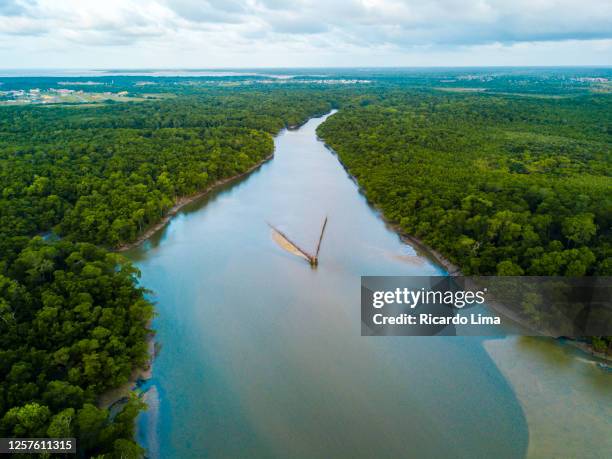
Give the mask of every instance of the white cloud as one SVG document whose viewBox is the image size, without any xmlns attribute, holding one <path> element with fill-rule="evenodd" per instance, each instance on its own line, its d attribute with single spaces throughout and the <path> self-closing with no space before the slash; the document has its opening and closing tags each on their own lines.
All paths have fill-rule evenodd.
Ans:
<svg viewBox="0 0 612 459">
<path fill-rule="evenodd" d="M 612 64 L 609 42 L 612 38 L 612 1 L 605 0 L 348 0 L 0 0 L 0 66 L 99 66 L 94 58 L 115 59 L 113 66 L 174 66 L 193 67 L 257 65 L 262 66 L 297 65 L 332 65 L 355 58 L 355 65 L 380 65 L 379 59 L 388 58 L 387 65 L 410 65 L 412 61 L 426 62 L 435 55 L 457 62 L 472 60 L 474 51 L 481 54 L 483 66 L 504 56 L 527 60 L 548 42 L 555 55 L 552 63 L 574 64 L 587 58 L 591 64 Z M 141 61 L 145 56 L 156 57 L 157 62 Z M 564 47 L 576 51 L 575 56 L 563 51 Z M 302 64 L 294 53 L 301 53 Z M 490 49 L 497 49 L 498 55 L 491 54 Z"/>
</svg>

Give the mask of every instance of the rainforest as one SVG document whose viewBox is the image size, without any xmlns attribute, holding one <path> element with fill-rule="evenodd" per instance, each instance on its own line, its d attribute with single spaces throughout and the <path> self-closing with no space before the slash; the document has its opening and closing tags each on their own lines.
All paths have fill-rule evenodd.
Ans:
<svg viewBox="0 0 612 459">
<path fill-rule="evenodd" d="M 135 438 L 135 421 L 147 404 L 132 393 L 117 412 L 99 403 L 105 393 L 130 382 L 134 371 L 149 363 L 148 341 L 155 335 L 156 308 L 154 297 L 156 286 L 140 280 L 138 257 L 123 255 L 122 250 L 138 245 L 143 234 L 170 215 L 176 205 L 257 167 L 273 156 L 278 136 L 334 109 L 338 112 L 321 121 L 316 130 L 367 199 L 396 230 L 435 250 L 465 274 L 512 276 L 523 275 L 612 276 L 612 72 L 608 69 L 551 69 L 497 72 L 485 69 L 413 71 L 406 70 L 330 71 L 324 82 L 309 72 L 289 71 L 282 81 L 263 75 L 208 77 L 91 76 L 70 78 L 3 77 L 0 98 L 0 437 L 78 437 L 78 457 L 141 457 L 146 450 Z M 60 88 L 81 95 L 86 102 L 44 102 L 39 93 Z M 610 337 L 589 338 L 591 349 L 606 355 L 612 350 Z M 92 80 L 104 85 L 114 98 L 92 103 L 98 87 L 80 84 Z M 318 205 L 338 198 L 332 191 Z M 310 181 L 316 183 L 322 170 L 316 169 Z M 202 233 L 201 239 L 213 238 L 213 233 Z"/>
<path fill-rule="evenodd" d="M 134 369 L 148 360 L 146 341 L 154 309 L 137 283 L 138 271 L 124 257 L 109 250 L 134 240 L 144 229 L 160 220 L 179 198 L 193 194 L 222 179 L 238 175 L 273 153 L 272 135 L 288 124 L 299 124 L 309 117 L 330 110 L 330 104 L 320 95 L 301 92 L 258 93 L 226 91 L 140 104 L 81 106 L 0 107 L 0 326 L 0 435 L 21 437 L 78 436 L 80 456 L 139 454 L 140 447 L 134 443 L 134 418 L 143 404 L 133 397 L 117 417 L 95 403 L 103 392 L 127 383 Z"/>
<path fill-rule="evenodd" d="M 404 231 L 421 239 L 447 256 L 467 274 L 494 275 L 608 275 L 612 273 L 611 242 L 611 190 L 610 163 L 612 98 L 608 95 L 567 98 L 539 98 L 481 95 L 411 94 L 390 92 L 379 102 L 342 111 L 320 127 L 318 132 L 364 189 L 369 199 L 381 208 L 388 219 L 399 224 Z"/>
</svg>

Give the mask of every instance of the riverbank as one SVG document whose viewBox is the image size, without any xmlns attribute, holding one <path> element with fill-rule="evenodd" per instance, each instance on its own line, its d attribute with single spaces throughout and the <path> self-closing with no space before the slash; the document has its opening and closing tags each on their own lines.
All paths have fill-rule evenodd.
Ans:
<svg viewBox="0 0 612 459">
<path fill-rule="evenodd" d="M 423 241 L 416 237 L 405 233 L 398 224 L 392 223 L 385 218 L 383 218 L 388 225 L 393 229 L 404 242 L 412 246 L 419 253 L 421 253 L 434 262 L 446 270 L 450 276 L 462 276 L 463 274 L 458 266 L 453 263 L 439 252 L 425 244 Z"/>
<path fill-rule="evenodd" d="M 242 173 L 216 181 L 203 190 L 191 196 L 185 196 L 178 198 L 174 205 L 160 221 L 146 229 L 135 241 L 124 244 L 114 249 L 117 252 L 123 252 L 137 247 L 156 233 L 165 227 L 176 214 L 185 206 L 203 197 L 215 189 L 221 186 L 232 182 L 246 176 L 260 167 L 275 156 L 273 151 L 271 154 Z"/>
<path fill-rule="evenodd" d="M 133 242 L 123 244 L 113 250 L 117 252 L 123 252 L 137 247 L 156 233 L 165 227 L 176 214 L 185 206 L 205 196 L 212 191 L 219 187 L 244 177 L 257 169 L 274 157 L 274 151 L 271 154 L 245 171 L 239 174 L 216 181 L 203 190 L 196 193 L 190 196 L 185 196 L 178 198 L 175 204 L 161 220 L 148 228 Z M 313 118 L 317 118 L 325 115 L 325 113 L 315 115 L 309 118 L 297 125 L 288 125 L 284 128 L 290 131 L 297 130 Z"/>
<path fill-rule="evenodd" d="M 97 404 L 98 408 L 109 408 L 127 399 L 130 393 L 136 389 L 140 381 L 148 381 L 152 376 L 152 365 L 157 353 L 156 351 L 155 332 L 151 329 L 152 324 L 150 321 L 147 325 L 148 334 L 146 339 L 147 347 L 147 353 L 148 357 L 147 362 L 144 366 L 133 369 L 127 382 L 113 389 L 107 391 L 98 397 Z"/>
<path fill-rule="evenodd" d="M 335 110 L 332 106 L 331 110 L 328 111 L 324 113 L 319 113 L 309 117 L 301 122 L 297 124 L 285 124 L 285 128 L 289 131 L 295 131 L 299 129 L 307 123 L 312 119 L 320 118 L 329 114 Z"/>
<path fill-rule="evenodd" d="M 600 360 L 607 363 L 612 363 L 612 355 L 601 352 L 595 351 L 592 346 L 587 343 L 569 338 L 564 338 L 559 341 L 570 346 L 587 355 L 591 360 L 595 361 Z"/>
<path fill-rule="evenodd" d="M 178 198 L 174 205 L 160 221 L 149 227 L 134 241 L 120 246 L 114 249 L 117 252 L 124 252 L 139 246 L 159 231 L 163 229 L 179 211 L 189 204 L 202 198 L 219 187 L 236 181 L 252 173 L 274 157 L 274 150 L 272 153 L 243 172 L 233 176 L 218 180 L 201 191 L 192 195 Z M 128 397 L 129 393 L 136 389 L 139 381 L 148 381 L 152 376 L 152 368 L 156 353 L 155 333 L 151 328 L 150 322 L 147 327 L 150 331 L 147 339 L 148 361 L 144 367 L 135 368 L 126 383 L 103 394 L 98 398 L 98 406 L 102 408 L 110 408 Z M 325 116 L 325 114 L 316 114 L 298 125 L 289 125 L 284 128 L 290 131 L 298 129 L 311 119 Z"/>
<path fill-rule="evenodd" d="M 338 160 L 339 163 L 351 180 L 357 185 L 359 192 L 363 195 L 370 206 L 375 209 L 379 216 L 385 223 L 390 228 L 396 233 L 401 240 L 415 249 L 418 254 L 422 254 L 437 265 L 443 268 L 451 276 L 463 276 L 460 268 L 439 252 L 428 245 L 418 238 L 403 231 L 398 223 L 390 221 L 379 207 L 369 199 L 366 193 L 357 180 L 350 172 L 340 159 L 336 151 L 321 138 L 317 136 L 317 139 L 323 143 L 326 149 L 330 151 Z"/>
<path fill-rule="evenodd" d="M 392 256 L 413 253 L 365 202 L 338 162 L 316 139 L 315 128 L 326 119 L 313 120 L 296 132 L 286 130 L 277 138 L 275 159 L 237 185 L 228 186 L 182 211 L 169 230 L 172 234 L 148 251 L 148 243 L 128 254 L 142 274 L 142 283 L 156 290 L 157 309 L 163 320 L 156 320 L 157 338 L 165 344 L 155 364 L 151 386 L 158 388 L 159 404 L 150 391 L 152 410 L 143 412 L 138 419 L 140 444 L 161 457 L 268 457 L 272 456 L 343 457 L 401 456 L 409 448 L 416 456 L 447 457 L 459 447 L 467 455 L 522 457 L 527 445 L 527 433 L 519 407 L 509 387 L 488 376 L 495 369 L 477 339 L 404 340 L 382 339 L 374 343 L 359 336 L 359 288 L 354 287 L 360 273 L 439 275 L 441 270 L 422 256 L 417 264 Z M 315 247 L 322 217 L 329 215 L 319 268 L 313 271 L 300 259 L 279 248 L 265 222 L 274 222 L 304 246 Z M 474 404 L 483 407 L 477 419 L 461 422 Z M 426 440 L 439 431 L 449 435 L 446 441 L 433 444 Z M 497 429 L 482 440 L 481 428 L 494 422 Z M 439 393 L 446 393 L 444 407 L 439 406 Z M 417 423 L 404 422 L 409 412 Z M 465 389 L 459 393 L 452 388 L 459 384 Z M 227 437 L 241 440 L 227 443 Z M 206 441 L 187 441 L 204 437 Z"/>
<path fill-rule="evenodd" d="M 187 205 L 205 196 L 212 191 L 219 187 L 237 180 L 253 172 L 274 157 L 274 150 L 272 153 L 245 171 L 239 174 L 216 181 L 205 189 L 193 195 L 179 198 L 167 214 L 157 223 L 151 226 L 134 241 L 130 243 L 124 244 L 114 250 L 118 252 L 123 252 L 137 247 L 156 233 L 165 227 L 178 212 Z M 145 381 L 151 379 L 153 362 L 156 356 L 156 350 L 155 333 L 151 328 L 150 322 L 146 328 L 150 330 L 147 340 L 147 347 L 148 357 L 147 364 L 143 367 L 134 368 L 129 379 L 125 384 L 104 393 L 98 398 L 98 406 L 102 408 L 109 408 L 125 399 L 137 386 L 139 381 Z"/>
<path fill-rule="evenodd" d="M 429 246 L 422 240 L 405 232 L 398 223 L 389 220 L 378 206 L 369 199 L 365 191 L 361 186 L 355 176 L 354 177 L 340 159 L 338 154 L 332 147 L 325 143 L 325 140 L 317 136 L 317 139 L 323 143 L 327 149 L 337 158 L 339 163 L 352 181 L 356 184 L 360 192 L 366 199 L 369 205 L 376 210 L 379 216 L 385 223 L 390 228 L 396 233 L 401 240 L 415 249 L 417 253 L 424 256 L 447 272 L 449 276 L 463 276 L 461 268 L 452 262 L 438 251 Z M 491 310 L 503 316 L 535 336 L 545 336 L 545 334 L 534 329 L 529 323 L 513 310 L 499 303 L 490 301 L 486 304 Z M 575 340 L 567 337 L 563 342 L 583 352 L 587 358 L 588 357 L 594 361 L 612 362 L 612 355 L 597 352 L 587 343 Z M 550 337 L 554 340 L 559 338 Z"/>
</svg>

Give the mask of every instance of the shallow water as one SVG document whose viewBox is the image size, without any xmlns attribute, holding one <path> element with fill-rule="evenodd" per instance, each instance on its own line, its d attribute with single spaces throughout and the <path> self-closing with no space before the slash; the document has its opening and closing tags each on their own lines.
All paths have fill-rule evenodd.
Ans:
<svg viewBox="0 0 612 459">
<path fill-rule="evenodd" d="M 598 368 L 596 362 L 580 351 L 567 344 L 561 344 L 549 339 L 530 337 L 512 337 L 507 339 L 485 341 L 485 347 L 513 387 L 524 409 L 530 436 L 527 458 L 610 458 L 612 451 L 612 375 Z"/>
<path fill-rule="evenodd" d="M 424 457 L 525 457 L 529 438 L 525 416 L 511 386 L 485 349 L 481 338 L 455 337 L 360 337 L 360 275 L 432 275 L 445 273 L 401 241 L 369 205 L 334 156 L 316 137 L 315 129 L 325 118 L 313 119 L 296 131 L 285 131 L 276 138 L 276 157 L 245 179 L 222 188 L 181 211 L 166 228 L 141 247 L 128 253 L 142 271 L 142 284 L 153 290 L 159 316 L 154 324 L 163 347 L 154 367 L 149 411 L 138 418 L 139 440 L 152 457 L 174 458 L 205 457 L 293 458 Z M 324 215 L 329 216 L 318 269 L 312 270 L 306 261 L 282 249 L 272 238 L 268 221 L 308 249 L 314 249 Z M 541 358 L 525 352 L 513 358 Z"/>
</svg>

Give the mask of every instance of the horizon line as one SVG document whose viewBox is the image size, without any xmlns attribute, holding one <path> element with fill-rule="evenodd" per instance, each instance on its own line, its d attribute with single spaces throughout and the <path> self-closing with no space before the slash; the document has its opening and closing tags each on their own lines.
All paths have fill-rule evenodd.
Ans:
<svg viewBox="0 0 612 459">
<path fill-rule="evenodd" d="M 0 67 L 0 70 L 9 70 L 13 71 L 24 70 L 77 70 L 100 71 L 171 71 L 175 70 L 190 71 L 205 71 L 238 70 L 286 69 L 290 70 L 295 69 L 412 69 L 416 68 L 421 69 L 434 68 L 438 69 L 471 68 L 579 68 L 612 68 L 612 64 L 566 64 L 544 65 L 507 65 L 483 64 L 481 65 L 404 65 L 350 66 L 259 66 L 227 67 L 184 67 L 180 66 L 174 67 Z"/>
</svg>

